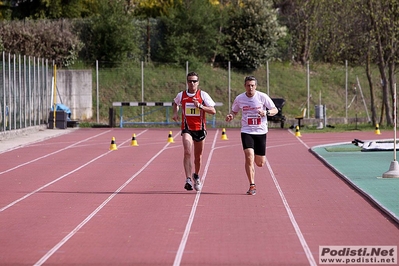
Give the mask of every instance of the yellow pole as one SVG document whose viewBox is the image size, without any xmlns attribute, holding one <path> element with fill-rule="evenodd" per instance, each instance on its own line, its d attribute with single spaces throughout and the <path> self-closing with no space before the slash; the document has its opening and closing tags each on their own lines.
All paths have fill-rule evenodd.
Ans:
<svg viewBox="0 0 399 266">
<path fill-rule="evenodd" d="M 53 91 L 54 89 L 53 104 L 53 129 L 57 128 L 56 127 L 56 90 L 57 92 L 56 87 L 56 65 L 54 65 L 54 86 Z"/>
</svg>

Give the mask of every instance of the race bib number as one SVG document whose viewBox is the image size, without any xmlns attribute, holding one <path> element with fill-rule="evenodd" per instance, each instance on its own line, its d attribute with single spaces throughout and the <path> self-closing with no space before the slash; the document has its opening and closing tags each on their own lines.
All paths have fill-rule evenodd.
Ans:
<svg viewBox="0 0 399 266">
<path fill-rule="evenodd" d="M 247 124 L 250 126 L 256 126 L 261 124 L 261 117 L 257 115 L 251 115 L 253 116 L 248 116 L 247 119 Z"/>
<path fill-rule="evenodd" d="M 200 109 L 196 107 L 195 107 L 194 103 L 186 103 L 185 108 L 185 115 L 188 116 L 200 116 Z"/>
</svg>

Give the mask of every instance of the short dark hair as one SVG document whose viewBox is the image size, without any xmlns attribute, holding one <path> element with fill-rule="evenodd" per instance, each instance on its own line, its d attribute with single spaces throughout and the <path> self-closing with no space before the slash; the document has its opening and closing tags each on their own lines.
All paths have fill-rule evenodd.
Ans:
<svg viewBox="0 0 399 266">
<path fill-rule="evenodd" d="M 257 85 L 257 79 L 253 76 L 246 76 L 244 81 L 244 85 L 247 81 L 255 81 Z"/>
<path fill-rule="evenodd" d="M 187 77 L 192 76 L 196 76 L 199 80 L 199 77 L 197 73 L 195 72 L 189 72 L 187 75 Z"/>
</svg>

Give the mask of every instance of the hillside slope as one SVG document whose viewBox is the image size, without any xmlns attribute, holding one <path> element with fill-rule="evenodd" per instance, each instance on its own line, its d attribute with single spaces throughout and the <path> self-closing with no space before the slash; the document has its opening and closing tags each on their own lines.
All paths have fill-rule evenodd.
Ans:
<svg viewBox="0 0 399 266">
<path fill-rule="evenodd" d="M 216 116 L 217 120 L 223 119 L 235 97 L 244 90 L 243 82 L 246 75 L 255 75 L 258 80 L 258 90 L 268 93 L 272 97 L 280 97 L 287 100 L 282 112 L 290 119 L 300 114 L 302 108 L 308 106 L 307 96 L 309 92 L 309 118 L 315 118 L 315 105 L 325 104 L 328 118 L 346 117 L 346 104 L 349 118 L 354 117 L 367 118 L 365 103 L 370 116 L 370 94 L 364 68 L 360 67 L 349 67 L 347 71 L 348 77 L 347 87 L 348 95 L 346 99 L 346 70 L 344 65 L 334 65 L 318 64 L 309 66 L 309 75 L 306 66 L 294 66 L 288 63 L 272 62 L 269 65 L 269 86 L 267 80 L 267 72 L 265 67 L 259 69 L 252 73 L 244 73 L 218 68 L 213 68 L 209 66 L 201 66 L 189 71 L 196 71 L 200 76 L 200 88 L 209 93 L 216 102 L 222 102 L 223 106 L 217 108 L 218 112 Z M 99 74 L 100 112 L 101 120 L 108 121 L 108 111 L 113 102 L 125 101 L 129 102 L 140 101 L 148 101 L 171 102 L 177 93 L 185 88 L 186 69 L 163 65 L 159 66 L 148 64 L 142 68 L 138 65 L 113 69 L 100 69 Z M 160 110 L 161 114 L 153 107 L 144 107 L 143 111 L 146 115 L 146 121 L 164 119 L 163 116 L 170 115 L 170 111 Z M 124 108 L 124 116 L 137 119 L 143 110 L 139 107 Z M 378 112 L 381 105 L 380 87 L 376 78 L 375 85 Z M 96 88 L 93 88 L 94 107 L 95 105 Z M 361 88 L 360 90 L 357 81 L 358 76 Z M 378 78 L 378 72 L 373 75 Z M 362 96 L 363 92 L 364 102 Z"/>
</svg>

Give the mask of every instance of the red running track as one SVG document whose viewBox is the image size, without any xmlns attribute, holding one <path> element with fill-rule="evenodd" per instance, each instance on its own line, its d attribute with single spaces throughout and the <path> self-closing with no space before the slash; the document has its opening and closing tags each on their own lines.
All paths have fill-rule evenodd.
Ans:
<svg viewBox="0 0 399 266">
<path fill-rule="evenodd" d="M 80 129 L 71 133 L 22 147 L 0 154 L 0 265 L 319 265 L 319 246 L 333 245 L 358 246 L 397 246 L 399 242 L 398 225 L 341 179 L 307 150 L 314 145 L 350 141 L 356 138 L 364 140 L 389 137 L 384 133 L 379 136 L 366 132 L 305 134 L 299 139 L 289 130 L 271 129 L 268 135 L 267 162 L 265 167 L 256 169 L 257 196 L 247 196 L 248 183 L 244 169 L 239 129 L 226 129 L 227 140 L 221 140 L 221 129 L 209 129 L 201 173 L 204 184 L 202 192 L 185 191 L 181 140 L 177 129 L 173 129 L 174 143 L 167 143 L 169 129 Z M 109 151 L 111 137 L 115 137 L 118 150 Z M 130 146 L 132 134 L 136 134 L 137 146 Z"/>
</svg>

